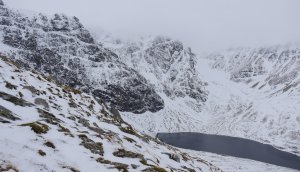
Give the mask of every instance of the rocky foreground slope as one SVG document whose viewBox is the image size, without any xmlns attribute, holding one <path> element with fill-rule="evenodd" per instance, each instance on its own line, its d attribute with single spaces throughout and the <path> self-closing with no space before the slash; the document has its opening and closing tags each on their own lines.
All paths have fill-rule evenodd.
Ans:
<svg viewBox="0 0 300 172">
<path fill-rule="evenodd" d="M 222 171 L 210 163 L 198 157 L 191 157 L 187 153 L 166 145 L 151 137 L 138 132 L 133 127 L 122 120 L 117 111 L 110 112 L 106 107 L 104 103 L 100 104 L 91 96 L 67 86 L 58 85 L 48 77 L 27 71 L 14 65 L 11 61 L 1 56 L 0 63 L 0 144 L 0 171 L 100 171 L 145 171 L 149 172 L 180 171 Z"/>
</svg>

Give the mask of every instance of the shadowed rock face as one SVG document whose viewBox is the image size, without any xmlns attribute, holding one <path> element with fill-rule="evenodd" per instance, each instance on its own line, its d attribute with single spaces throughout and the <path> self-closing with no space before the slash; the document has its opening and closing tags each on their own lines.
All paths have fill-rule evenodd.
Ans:
<svg viewBox="0 0 300 172">
<path fill-rule="evenodd" d="M 171 99 L 188 97 L 195 101 L 199 105 L 207 100 L 208 91 L 205 88 L 207 83 L 201 80 L 196 69 L 197 58 L 190 48 L 184 46 L 182 42 L 165 37 L 159 36 L 139 41 L 141 42 L 126 43 L 116 46 L 122 48 L 115 48 L 115 52 L 117 52 L 122 62 L 132 67 L 144 76 L 153 75 L 153 77 L 146 77 L 149 81 L 151 83 L 156 85 L 156 91 L 166 95 Z"/>
<path fill-rule="evenodd" d="M 146 61 L 156 70 L 160 72 L 155 75 L 164 83 L 166 83 L 163 90 L 166 95 L 170 97 L 183 97 L 187 96 L 199 102 L 205 102 L 207 98 L 208 93 L 204 86 L 207 84 L 199 78 L 195 68 L 196 64 L 196 56 L 192 52 L 190 48 L 184 47 L 182 42 L 163 37 L 157 37 L 152 40 L 150 47 L 146 49 L 145 56 Z M 163 76 L 161 78 L 158 76 Z"/>
<path fill-rule="evenodd" d="M 100 44 L 95 42 L 88 30 L 87 31 L 75 16 L 71 18 L 64 15 L 56 14 L 52 17 L 45 16 L 41 14 L 36 15 L 33 17 L 27 17 L 20 13 L 10 10 L 3 6 L 3 2 L 0 0 L 0 31 L 4 43 L 12 49 L 2 52 L 19 64 L 28 69 L 33 69 L 41 72 L 45 74 L 49 74 L 61 83 L 80 89 L 86 92 L 91 93 L 99 99 L 105 99 L 105 101 L 114 105 L 118 110 L 138 113 L 142 113 L 146 111 L 156 112 L 164 107 L 164 102 L 154 90 L 153 86 L 148 83 L 146 79 L 131 68 L 119 61 L 118 56 L 113 52 L 105 48 Z"/>
<path fill-rule="evenodd" d="M 94 90 L 92 94 L 96 96 L 94 97 L 100 97 L 101 99 L 108 100 L 109 98 L 113 98 L 113 99 L 112 103 L 121 111 L 130 111 L 136 113 L 142 113 L 148 110 L 152 112 L 156 112 L 156 109 L 162 109 L 163 107 L 163 103 L 162 105 L 163 100 L 157 95 L 156 94 L 154 90 L 148 90 L 142 87 L 147 87 L 140 82 L 142 81 L 136 80 L 135 79 L 133 84 L 137 84 L 140 85 L 141 89 L 134 90 L 130 87 L 123 87 L 116 85 L 108 85 L 105 90 L 107 90 L 104 92 L 100 90 Z M 146 101 L 140 102 L 139 102 L 135 100 L 143 99 L 146 98 Z M 159 100 L 161 101 L 156 101 Z"/>
</svg>

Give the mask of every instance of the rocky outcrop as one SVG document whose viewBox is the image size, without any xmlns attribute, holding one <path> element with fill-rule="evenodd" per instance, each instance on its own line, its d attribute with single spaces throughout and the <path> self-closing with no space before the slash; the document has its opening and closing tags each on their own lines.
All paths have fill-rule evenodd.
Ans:
<svg viewBox="0 0 300 172">
<path fill-rule="evenodd" d="M 190 48 L 185 48 L 182 42 L 163 37 L 156 37 L 152 42 L 150 47 L 146 49 L 145 54 L 145 58 L 147 62 L 151 65 L 155 74 L 158 79 L 162 80 L 164 93 L 170 97 L 174 98 L 177 97 L 183 97 L 187 96 L 198 101 L 205 102 L 207 98 L 207 92 L 204 87 L 206 83 L 199 78 L 198 74 L 195 69 L 196 63 L 196 55 L 192 52 Z"/>
<path fill-rule="evenodd" d="M 14 120 L 19 120 L 19 118 L 9 110 L 4 107 L 0 105 L 0 122 L 4 123 L 8 123 L 10 122 L 6 120 L 11 120 L 16 121 Z M 4 118 L 6 119 L 3 119 Z"/>
<path fill-rule="evenodd" d="M 122 62 L 133 68 L 146 78 L 151 83 L 154 85 L 157 92 L 164 94 L 171 99 L 182 98 L 190 98 L 195 101 L 199 105 L 207 100 L 208 91 L 205 88 L 206 82 L 201 80 L 196 69 L 197 58 L 190 48 L 184 46 L 182 42 L 165 37 L 159 36 L 155 37 L 152 37 L 135 42 L 119 43 L 110 47 L 114 51 L 118 54 Z"/>
<path fill-rule="evenodd" d="M 83 26 L 75 16 L 71 18 L 61 14 L 56 14 L 51 17 L 40 14 L 30 17 L 6 8 L 5 6 L 0 6 L 0 26 L 3 43 L 11 48 L 3 53 L 9 55 L 14 61 L 28 69 L 33 69 L 52 76 L 62 84 L 66 84 L 75 88 L 79 88 L 88 93 L 92 93 L 99 99 L 104 100 L 110 104 L 113 104 L 118 110 L 139 113 L 147 111 L 156 112 L 164 107 L 163 101 L 146 79 L 131 68 L 120 62 L 117 55 L 96 42 L 89 32 Z"/>
</svg>

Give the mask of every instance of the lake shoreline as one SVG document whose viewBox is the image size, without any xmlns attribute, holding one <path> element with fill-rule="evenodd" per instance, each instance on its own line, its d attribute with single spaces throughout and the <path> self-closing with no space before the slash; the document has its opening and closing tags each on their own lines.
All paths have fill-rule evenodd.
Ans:
<svg viewBox="0 0 300 172">
<path fill-rule="evenodd" d="M 162 141 L 173 146 L 186 149 L 201 151 L 219 154 L 223 155 L 249 159 L 262 162 L 280 166 L 295 169 L 300 170 L 300 157 L 294 154 L 280 150 L 276 148 L 271 145 L 262 143 L 255 141 L 243 138 L 229 136 L 217 135 L 213 135 L 200 133 L 188 132 L 181 132 L 179 133 L 159 133 L 155 136 Z"/>
</svg>

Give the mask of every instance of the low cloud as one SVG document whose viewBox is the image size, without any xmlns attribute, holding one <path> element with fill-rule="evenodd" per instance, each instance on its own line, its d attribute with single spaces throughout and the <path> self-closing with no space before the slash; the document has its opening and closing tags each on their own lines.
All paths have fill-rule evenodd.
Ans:
<svg viewBox="0 0 300 172">
<path fill-rule="evenodd" d="M 298 0 L 194 0 L 85 0 L 13 0 L 6 0 L 5 3 L 14 8 L 25 9 L 52 14 L 57 12 L 77 16 L 86 26 L 96 29 L 101 28 L 121 37 L 129 38 L 140 35 L 156 34 L 169 36 L 181 40 L 199 52 L 209 50 L 215 50 L 238 46 L 256 46 L 280 44 L 284 44 L 290 42 L 300 41 L 300 1 Z"/>
</svg>

